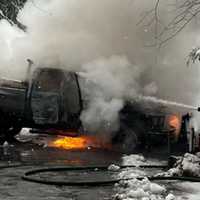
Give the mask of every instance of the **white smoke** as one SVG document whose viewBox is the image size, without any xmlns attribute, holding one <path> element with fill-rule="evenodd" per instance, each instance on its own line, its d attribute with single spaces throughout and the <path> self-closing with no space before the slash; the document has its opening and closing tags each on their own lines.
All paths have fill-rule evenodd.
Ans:
<svg viewBox="0 0 200 200">
<path fill-rule="evenodd" d="M 47 1 L 41 0 L 28 0 L 23 9 L 19 12 L 18 19 L 21 23 L 27 26 L 27 32 L 25 33 L 5 21 L 0 21 L 0 75 L 10 78 L 17 78 L 24 79 L 27 68 L 26 58 L 32 59 L 37 66 L 46 66 L 59 67 L 78 72 L 89 81 L 90 89 L 86 93 L 89 99 L 88 104 L 81 116 L 83 121 L 86 126 L 93 130 L 101 129 L 105 123 L 115 130 L 118 128 L 119 112 L 127 99 L 133 98 L 138 95 L 152 95 L 164 99 L 181 102 L 184 104 L 196 104 L 200 103 L 198 99 L 199 95 L 199 77 L 200 71 L 197 67 L 187 68 L 184 59 L 193 46 L 199 43 L 199 36 L 197 26 L 192 25 L 165 47 L 159 51 L 155 48 L 144 47 L 145 45 L 152 44 L 152 40 L 154 32 L 147 26 L 144 27 L 135 25 L 141 18 L 140 14 L 152 8 L 155 2 L 152 0 L 147 1 L 143 0 L 103 0 L 99 1 L 89 0 L 51 0 Z M 166 8 L 162 14 L 162 18 L 167 20 L 169 16 Z"/>
<path fill-rule="evenodd" d="M 151 95 L 151 96 L 156 94 L 158 90 L 158 87 L 156 83 L 154 82 L 153 82 L 149 84 L 145 86 L 144 85 L 143 91 L 145 96 L 147 96 Z"/>
<path fill-rule="evenodd" d="M 81 118 L 84 125 L 87 129 L 94 131 L 109 132 L 116 131 L 119 127 L 119 111 L 123 108 L 125 100 L 130 99 L 136 97 L 139 91 L 138 79 L 140 78 L 141 70 L 139 67 L 133 65 L 129 62 L 125 56 L 113 56 L 109 58 L 102 58 L 94 61 L 82 66 L 83 72 L 79 74 L 86 80 L 85 89 L 86 87 L 85 93 L 89 98 L 88 103 L 86 109 L 82 113 Z"/>
</svg>

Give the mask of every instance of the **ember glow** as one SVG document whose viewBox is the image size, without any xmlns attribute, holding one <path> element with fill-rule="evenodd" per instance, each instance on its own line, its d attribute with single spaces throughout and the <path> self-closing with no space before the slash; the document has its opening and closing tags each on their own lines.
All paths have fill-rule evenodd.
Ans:
<svg viewBox="0 0 200 200">
<path fill-rule="evenodd" d="M 170 117 L 169 115 L 168 123 L 169 121 L 169 125 L 171 128 L 175 128 L 175 133 L 177 138 L 178 137 L 180 132 L 181 124 L 181 118 L 177 115 L 171 115 Z"/>
<path fill-rule="evenodd" d="M 87 149 L 92 147 L 93 148 L 102 148 L 107 149 L 111 148 L 111 144 L 106 143 L 106 142 L 99 138 L 92 136 L 82 136 L 72 137 L 68 136 L 66 137 L 60 137 L 55 140 L 49 144 L 49 146 L 59 148 L 68 150 L 83 149 Z"/>
</svg>

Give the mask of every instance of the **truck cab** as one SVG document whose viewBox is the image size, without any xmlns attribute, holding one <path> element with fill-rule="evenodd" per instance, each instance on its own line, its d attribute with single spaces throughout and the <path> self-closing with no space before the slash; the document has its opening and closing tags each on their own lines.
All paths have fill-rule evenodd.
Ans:
<svg viewBox="0 0 200 200">
<path fill-rule="evenodd" d="M 0 81 L 0 107 L 2 127 L 0 130 L 0 139 L 2 135 L 4 139 L 5 137 L 16 134 L 20 128 L 25 127 L 46 129 L 51 128 L 70 130 L 78 129 L 81 125 L 79 118 L 80 113 L 82 109 L 82 105 L 81 94 L 79 86 L 78 77 L 76 73 L 56 68 L 37 68 L 26 81 L 20 84 L 12 80 Z"/>
<path fill-rule="evenodd" d="M 28 95 L 27 99 L 29 100 L 28 105 L 29 109 L 26 110 L 30 112 L 31 116 L 30 120 L 33 120 L 34 124 L 40 126 L 48 126 L 63 127 L 67 128 L 75 126 L 76 127 L 77 125 L 75 121 L 78 119 L 82 108 L 81 96 L 78 81 L 77 75 L 75 73 L 62 70 L 58 69 L 46 68 L 42 68 L 44 69 L 39 69 L 34 72 L 32 82 L 30 89 L 30 93 Z"/>
</svg>

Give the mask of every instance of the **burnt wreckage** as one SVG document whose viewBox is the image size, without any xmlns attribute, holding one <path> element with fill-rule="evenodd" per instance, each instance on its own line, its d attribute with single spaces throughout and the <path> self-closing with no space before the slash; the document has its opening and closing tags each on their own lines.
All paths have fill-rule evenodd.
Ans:
<svg viewBox="0 0 200 200">
<path fill-rule="evenodd" d="M 37 68 L 32 74 L 29 66 L 26 80 L 22 82 L 20 81 L 1 79 L 0 82 L 0 120 L 1 124 L 0 129 L 0 142 L 12 140 L 15 135 L 24 127 L 36 128 L 43 129 L 47 128 L 70 129 L 78 129 L 81 124 L 79 117 L 82 107 L 81 96 L 77 74 L 75 73 L 59 69 L 49 68 Z"/>
<path fill-rule="evenodd" d="M 9 141 L 13 141 L 16 134 L 18 134 L 23 127 L 27 127 L 43 131 L 51 129 L 71 130 L 78 132 L 81 126 L 80 115 L 83 108 L 83 105 L 79 83 L 78 75 L 76 73 L 54 68 L 32 68 L 32 63 L 29 59 L 29 67 L 27 71 L 27 77 L 25 81 L 20 81 L 4 79 L 0 79 L 0 120 L 1 124 L 0 129 L 0 142 Z M 169 119 L 166 114 L 159 115 L 143 113 L 135 109 L 138 106 L 128 102 L 121 111 L 120 114 L 120 129 L 117 133 L 113 134 L 113 142 L 122 145 L 123 150 L 132 150 L 139 145 L 144 146 L 148 144 L 152 137 L 154 142 L 160 138 L 165 138 L 173 126 L 174 133 L 174 138 L 177 140 L 187 133 L 188 130 L 181 128 L 181 123 L 185 124 L 188 119 L 182 117 L 176 118 L 179 127 L 174 127 L 174 123 L 170 125 Z"/>
<path fill-rule="evenodd" d="M 199 135 L 195 132 L 194 128 L 191 122 L 192 114 L 185 111 L 169 111 L 168 108 L 160 107 L 155 108 L 157 109 L 144 109 L 145 105 L 138 105 L 138 103 L 131 102 L 127 102 L 123 109 L 121 110 L 120 115 L 120 129 L 113 139 L 113 141 L 117 143 L 122 145 L 123 150 L 127 151 L 131 151 L 139 147 L 139 149 L 147 149 L 149 152 L 154 145 L 154 147 L 159 146 L 168 147 L 168 153 L 174 152 L 193 152 L 200 148 L 200 139 Z M 197 109 L 200 111 L 200 108 Z"/>
</svg>

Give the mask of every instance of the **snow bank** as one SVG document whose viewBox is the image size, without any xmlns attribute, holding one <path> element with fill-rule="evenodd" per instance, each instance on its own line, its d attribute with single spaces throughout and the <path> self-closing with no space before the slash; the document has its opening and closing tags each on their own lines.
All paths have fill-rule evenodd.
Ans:
<svg viewBox="0 0 200 200">
<path fill-rule="evenodd" d="M 146 162 L 146 160 L 143 155 L 135 154 L 131 154 L 133 155 L 127 155 L 129 156 L 126 155 L 122 157 L 122 161 L 123 165 L 137 165 L 135 166 L 144 165 Z"/>
<path fill-rule="evenodd" d="M 139 180 L 136 178 L 134 178 L 130 180 L 119 181 L 121 182 L 118 184 L 116 184 L 116 190 L 119 192 L 115 195 L 114 199 L 119 200 L 169 200 L 169 198 L 170 196 L 166 194 L 166 189 L 162 186 L 159 185 L 155 183 L 151 183 L 147 178 L 141 179 L 143 180 Z"/>
<path fill-rule="evenodd" d="M 116 165 L 112 164 L 108 167 L 109 172 L 110 171 L 119 171 L 120 169 L 120 167 Z"/>
<path fill-rule="evenodd" d="M 147 175 L 143 168 L 135 167 L 137 168 L 128 168 L 124 169 L 118 174 L 118 178 L 122 179 L 119 183 L 115 185 L 115 189 L 117 193 L 114 197 L 115 200 L 173 200 L 173 195 L 171 194 L 167 194 L 165 187 L 160 185 L 156 183 L 152 183 L 147 177 Z M 149 165 L 153 163 L 152 162 L 147 160 L 141 155 L 132 155 L 128 156 L 124 156 L 123 159 L 123 165 L 137 165 L 135 166 L 144 165 Z M 145 177 L 142 179 L 137 179 L 140 177 Z M 153 164 L 158 164 L 158 162 L 156 163 L 154 162 Z"/>
<path fill-rule="evenodd" d="M 165 200 L 175 200 L 176 199 L 174 195 L 173 194 L 169 194 L 169 196 L 168 194 Z"/>
<path fill-rule="evenodd" d="M 137 154 L 134 154 L 130 155 L 124 155 L 122 158 L 122 164 L 125 165 L 133 165 L 137 166 L 142 165 L 158 165 L 159 162 L 159 166 L 160 165 L 162 164 L 166 164 L 166 162 L 158 161 L 160 162 L 156 161 L 158 160 L 147 160 L 146 157 L 145 159 L 143 155 Z"/>
<path fill-rule="evenodd" d="M 173 188 L 178 188 L 179 191 L 182 191 L 180 195 L 180 197 L 174 199 L 177 200 L 199 200 L 200 198 L 200 192 L 199 187 L 200 189 L 200 183 L 196 182 L 177 182 L 173 183 Z M 168 200 L 172 200 L 170 199 L 165 199 Z"/>
<path fill-rule="evenodd" d="M 149 175 L 147 170 L 142 169 L 138 167 L 134 168 L 128 168 L 121 170 L 119 174 L 118 173 L 118 178 L 127 180 L 122 180 L 117 184 L 115 186 L 116 194 L 114 197 L 115 200 L 181 200 L 186 199 L 199 200 L 199 189 L 200 183 L 180 182 L 173 182 L 175 188 L 177 187 L 181 191 L 182 189 L 182 194 L 178 194 L 181 196 L 173 196 L 171 189 L 169 193 L 166 190 L 168 182 L 162 182 L 166 187 L 162 185 L 155 183 L 151 182 L 147 177 Z M 193 176 L 200 177 L 200 152 L 195 154 L 186 153 L 183 157 L 177 157 L 176 162 L 172 168 L 166 172 L 158 174 L 156 176 Z M 152 164 L 152 162 L 147 160 L 141 155 L 132 155 L 128 156 L 123 156 L 123 165 L 145 165 Z M 140 177 L 145 177 L 142 179 L 137 179 Z M 158 162 L 154 162 L 154 164 L 158 164 Z"/>
<path fill-rule="evenodd" d="M 200 177 L 200 153 L 197 153 L 196 155 L 188 153 L 187 152 L 184 156 L 179 158 L 174 165 L 174 167 L 170 169 L 166 172 L 162 173 L 160 173 L 156 176 L 193 176 Z"/>
<path fill-rule="evenodd" d="M 24 128 L 20 131 L 20 135 L 25 136 L 33 135 L 30 133 L 30 129 L 28 128 Z"/>
<path fill-rule="evenodd" d="M 198 156 L 187 153 L 187 154 L 184 155 L 181 165 L 182 167 L 183 175 L 199 176 L 200 176 L 200 158 Z M 181 170 L 181 167 L 180 168 Z"/>
</svg>

